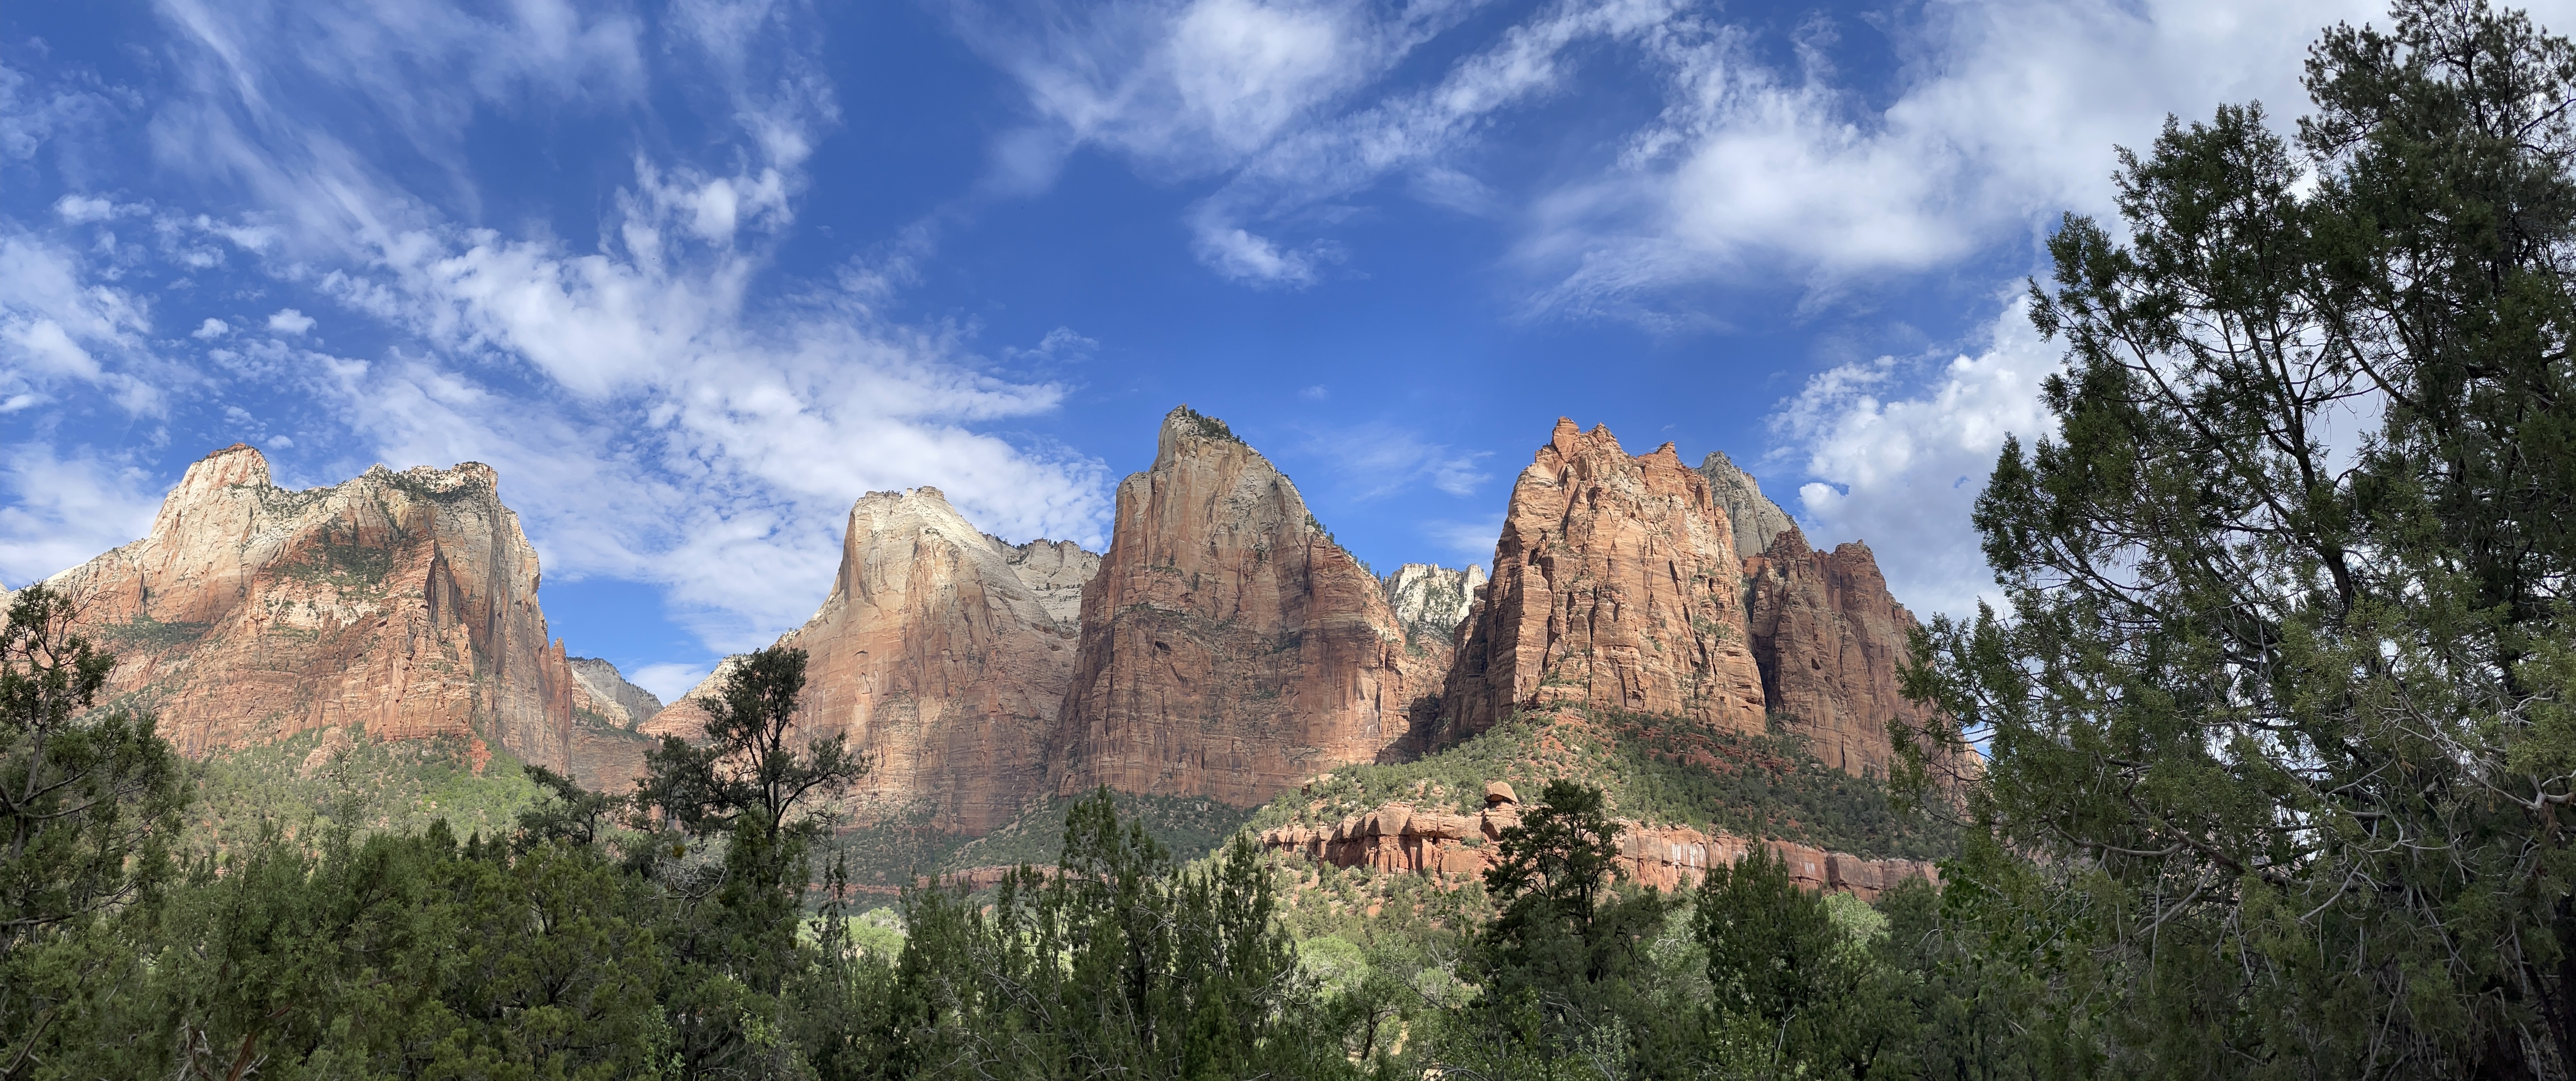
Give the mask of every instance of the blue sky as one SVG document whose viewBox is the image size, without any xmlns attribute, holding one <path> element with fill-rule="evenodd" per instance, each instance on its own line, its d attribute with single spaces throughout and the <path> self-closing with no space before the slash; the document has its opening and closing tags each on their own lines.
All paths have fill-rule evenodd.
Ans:
<svg viewBox="0 0 2576 1081">
<path fill-rule="evenodd" d="M 136 537 L 189 461 L 238 440 L 262 447 L 289 486 L 337 483 L 369 466 L 491 462 L 548 570 L 541 601 L 575 653 L 607 656 L 667 695 L 712 661 L 802 622 L 827 591 L 848 504 L 863 491 L 933 484 L 990 532 L 1102 544 L 1115 480 L 1149 463 L 1157 418 L 1178 402 L 1224 418 L 1298 481 L 1320 520 L 1372 564 L 1485 562 L 1513 479 L 1558 416 L 1609 425 L 1635 454 L 1671 439 L 1690 462 L 1716 449 L 1749 466 L 1820 543 L 1866 538 L 1916 611 L 1962 610 L 1987 582 L 1965 514 L 2004 434 L 2045 431 L 2033 393 L 2058 352 L 2027 329 L 2015 299 L 2060 211 L 2107 212 L 2114 145 L 2145 145 L 2164 117 L 2257 98 L 2285 120 L 2303 110 L 2297 66 L 2319 26 L 2378 14 L 2369 4 L 2187 0 L 1829 3 L 1171 0 L 1098 5 L 900 0 L 863 4 L 171 0 L 0 9 L 0 582 L 38 579 Z"/>
</svg>

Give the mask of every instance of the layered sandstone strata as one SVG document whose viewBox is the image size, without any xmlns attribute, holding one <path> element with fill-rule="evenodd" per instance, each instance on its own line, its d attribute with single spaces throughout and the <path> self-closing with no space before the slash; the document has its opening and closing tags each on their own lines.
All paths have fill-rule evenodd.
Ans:
<svg viewBox="0 0 2576 1081">
<path fill-rule="evenodd" d="M 649 691 L 626 680 L 612 662 L 600 658 L 568 657 L 567 661 L 575 680 L 574 705 L 577 717 L 587 714 L 612 727 L 632 729 L 664 708 L 664 704 Z"/>
<path fill-rule="evenodd" d="M 812 619 L 777 642 L 808 651 L 807 684 L 796 723 L 811 736 L 842 735 L 873 763 L 858 792 L 862 815 L 917 817 L 936 829 L 979 835 L 1013 819 L 1025 801 L 1045 791 L 1047 751 L 1075 662 L 1079 584 L 1098 568 L 1100 557 L 1069 542 L 1035 541 L 1016 547 L 976 530 L 934 488 L 868 493 L 850 511 L 841 564 L 830 595 Z M 730 668 L 722 665 L 684 699 L 663 710 L 643 727 L 646 734 L 695 736 L 704 718 L 695 700 L 716 694 Z"/>
<path fill-rule="evenodd" d="M 1518 805 L 1499 802 L 1472 816 L 1425 809 L 1406 802 L 1389 802 L 1367 813 L 1349 816 L 1331 825 L 1287 825 L 1262 832 L 1258 841 L 1266 847 L 1328 865 L 1475 879 L 1495 864 L 1501 830 L 1518 822 Z M 1762 845 L 1785 864 L 1793 880 L 1807 889 L 1847 892 L 1869 901 L 1909 877 L 1939 883 L 1937 867 L 1929 862 L 1899 859 L 1871 860 L 1779 840 L 1753 841 L 1723 833 L 1712 835 L 1690 827 L 1652 826 L 1621 818 L 1616 867 L 1621 880 L 1672 892 L 1698 883 L 1712 866 L 1730 866 Z"/>
<path fill-rule="evenodd" d="M 108 690 L 159 712 L 163 734 L 183 752 L 197 756 L 314 729 L 356 726 L 380 740 L 449 735 L 492 740 L 525 761 L 564 770 L 570 758 L 574 681 L 560 642 L 550 643 L 537 599 L 540 565 L 515 516 L 498 498 L 496 473 L 481 463 L 393 472 L 380 466 L 337 486 L 289 492 L 272 484 L 267 460 L 254 448 L 236 444 L 196 462 L 165 500 L 148 536 L 49 579 L 80 606 L 85 629 L 119 657 Z"/>
<path fill-rule="evenodd" d="M 1887 722 L 1900 717 L 1920 728 L 1932 715 L 1931 710 L 1905 699 L 1899 690 L 1899 670 L 1907 659 L 1914 616 L 1892 596 L 1868 546 L 1858 542 L 1841 544 L 1829 553 L 1810 550 L 1801 532 L 1793 528 L 1778 535 L 1763 555 L 1746 561 L 1749 625 L 1767 700 L 1792 730 L 1808 737 L 1810 748 L 1822 761 L 1854 774 L 1886 775 L 1890 753 Z"/>
<path fill-rule="evenodd" d="M 1181 407 L 1166 415 L 1152 468 L 1126 478 L 1118 488 L 1112 544 L 1082 596 L 1079 651 L 1054 748 L 1053 792 L 1069 796 L 1103 784 L 1128 792 L 1209 797 L 1237 806 L 1256 805 L 1318 771 L 1379 758 L 1412 733 L 1418 702 L 1436 694 L 1449 651 L 1413 653 L 1377 579 L 1324 532 L 1288 479 L 1222 424 Z"/>
<path fill-rule="evenodd" d="M 1706 456 L 1697 470 L 1711 487 L 1713 497 L 1727 513 L 1739 557 L 1751 557 L 1763 553 L 1778 535 L 1795 528 L 1795 522 L 1777 503 L 1764 495 L 1756 478 L 1736 465 L 1722 452 L 1712 452 Z"/>
<path fill-rule="evenodd" d="M 1471 612 L 1476 593 L 1487 581 L 1482 567 L 1471 565 L 1461 571 L 1430 564 L 1406 563 L 1385 578 L 1384 586 L 1388 602 L 1409 643 L 1432 643 L 1445 650 L 1454 639 L 1455 630 Z"/>
<path fill-rule="evenodd" d="M 1765 706 L 1760 674 L 1750 648 L 1739 586 L 1742 575 L 1731 522 L 1701 475 L 1683 465 L 1669 443 L 1648 455 L 1628 456 L 1605 425 L 1586 431 L 1562 419 L 1515 483 L 1484 601 L 1472 616 L 1444 694 L 1441 735 L 1452 740 L 1483 731 L 1517 710 L 1572 706 L 1675 717 L 1723 730 L 1762 732 Z"/>
</svg>

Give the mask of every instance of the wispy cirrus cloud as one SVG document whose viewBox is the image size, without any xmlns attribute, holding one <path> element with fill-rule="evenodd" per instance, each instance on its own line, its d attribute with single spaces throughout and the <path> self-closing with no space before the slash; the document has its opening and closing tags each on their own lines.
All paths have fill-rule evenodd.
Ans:
<svg viewBox="0 0 2576 1081">
<path fill-rule="evenodd" d="M 831 86 L 809 57 L 812 12 L 792 3 L 684 1 L 654 11 L 530 1 L 475 15 L 425 3 L 211 4 L 173 0 L 161 4 L 172 92 L 143 104 L 152 152 L 185 183 L 154 205 L 132 203 L 148 241 L 135 238 L 123 201 L 92 191 L 63 192 L 47 219 L 0 230 L 0 362 L 20 395 L 130 393 L 139 412 L 181 384 L 224 398 L 295 401 L 294 426 L 231 405 L 213 422 L 272 446 L 307 446 L 301 470 L 335 481 L 375 460 L 404 464 L 492 463 L 554 574 L 652 582 L 713 650 L 753 646 L 804 619 L 829 583 L 849 502 L 865 490 L 935 484 L 983 527 L 1005 535 L 1070 537 L 1098 546 L 1107 504 L 1101 463 L 1067 448 L 986 433 L 984 426 L 1058 409 L 1064 385 L 1006 373 L 976 353 L 967 329 L 887 316 L 880 285 L 779 281 L 774 250 L 793 224 L 814 146 L 839 120 Z M 477 224 L 484 193 L 468 142 L 494 116 L 617 117 L 677 108 L 715 137 L 687 155 L 639 139 L 623 182 L 581 198 L 602 208 L 595 245 L 575 246 L 540 224 L 504 230 Z M 4 478 L 14 517 L 0 519 L 0 569 L 31 577 L 94 554 L 135 516 L 106 514 L 107 532 L 50 545 L 31 541 L 52 523 L 41 486 L 70 478 L 95 487 L 138 474 L 25 454 Z M 186 284 L 193 275 L 244 299 L 166 333 L 152 329 L 149 303 L 115 282 L 143 273 Z M 1040 346 L 1068 358 L 1091 344 L 1070 332 Z M 195 197 L 243 208 L 216 215 L 187 208 Z M 85 138 L 56 125 L 43 139 Z"/>
</svg>

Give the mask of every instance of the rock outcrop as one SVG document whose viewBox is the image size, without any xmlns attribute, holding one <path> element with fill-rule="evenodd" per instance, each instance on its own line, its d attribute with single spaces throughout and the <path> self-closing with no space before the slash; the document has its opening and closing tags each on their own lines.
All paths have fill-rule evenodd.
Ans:
<svg viewBox="0 0 2576 1081">
<path fill-rule="evenodd" d="M 665 707 L 663 702 L 649 691 L 626 680 L 613 663 L 600 658 L 568 657 L 567 661 L 575 680 L 574 706 L 577 716 L 587 713 L 611 727 L 633 729 Z"/>
<path fill-rule="evenodd" d="M 869 492 L 851 509 L 840 567 L 830 595 L 812 619 L 777 642 L 808 651 L 807 685 L 797 724 L 811 736 L 843 735 L 874 764 L 857 791 L 862 816 L 918 819 L 941 831 L 980 835 L 1014 818 L 1026 800 L 1045 791 L 1048 741 L 1056 730 L 1079 640 L 1073 620 L 1080 582 L 1097 570 L 1100 557 L 1069 542 L 1036 541 L 1014 547 L 975 529 L 931 486 L 904 492 Z M 685 698 L 644 725 L 647 734 L 695 735 L 704 718 L 694 699 L 715 694 L 730 669 L 721 666 Z"/>
<path fill-rule="evenodd" d="M 1737 466 L 1723 452 L 1711 452 L 1697 469 L 1710 486 L 1714 498 L 1727 513 L 1733 532 L 1736 551 L 1740 557 L 1751 557 L 1763 553 L 1778 535 L 1795 528 L 1794 520 L 1774 501 L 1763 494 L 1755 477 Z"/>
<path fill-rule="evenodd" d="M 1414 655 L 1377 579 L 1323 531 L 1289 480 L 1224 425 L 1181 406 L 1166 416 L 1151 469 L 1127 477 L 1118 488 L 1112 544 L 1082 595 L 1079 651 L 1054 746 L 1053 792 L 1069 796 L 1102 784 L 1128 792 L 1212 798 L 1238 807 L 1258 804 L 1320 770 L 1374 760 L 1411 734 L 1417 701 L 1436 693 L 1449 651 Z"/>
<path fill-rule="evenodd" d="M 1477 590 L 1485 584 L 1487 578 L 1481 566 L 1471 565 L 1461 571 L 1430 564 L 1406 563 L 1384 579 L 1386 597 L 1408 643 L 1433 643 L 1444 649 L 1449 648 L 1456 629 L 1470 614 Z"/>
<path fill-rule="evenodd" d="M 1473 816 L 1420 808 L 1408 802 L 1391 802 L 1328 826 L 1291 825 L 1265 830 L 1258 838 L 1261 845 L 1328 865 L 1475 879 L 1495 864 L 1501 830 L 1520 820 L 1516 803 L 1496 802 Z M 1623 880 L 1670 892 L 1698 884 L 1712 866 L 1731 866 L 1762 844 L 1786 864 L 1793 881 L 1806 888 L 1851 893 L 1867 901 L 1909 877 L 1939 883 L 1938 868 L 1929 862 L 1899 859 L 1871 860 L 1783 841 L 1753 841 L 1722 833 L 1711 835 L 1690 827 L 1651 826 L 1620 818 L 1618 873 Z"/>
<path fill-rule="evenodd" d="M 1867 545 L 1846 542 L 1829 553 L 1811 551 L 1801 532 L 1793 528 L 1778 535 L 1763 555 L 1746 561 L 1749 626 L 1767 701 L 1792 729 L 1808 737 L 1810 748 L 1821 760 L 1850 773 L 1886 775 L 1890 755 L 1887 722 L 1900 716 L 1920 726 L 1932 715 L 1927 708 L 1906 700 L 1898 690 L 1898 671 L 1907 658 L 1914 617 L 1892 597 Z"/>
<path fill-rule="evenodd" d="M 1762 732 L 1765 706 L 1760 674 L 1751 652 L 1740 591 L 1742 571 L 1731 522 L 1701 475 L 1683 465 L 1670 444 L 1643 456 L 1628 456 L 1604 425 L 1585 432 L 1562 419 L 1515 484 L 1484 600 L 1471 618 L 1443 697 L 1440 737 L 1445 742 L 1483 731 L 1517 710 L 1570 706 L 1670 716 L 1724 730 Z"/>
<path fill-rule="evenodd" d="M 538 601 L 539 563 L 515 516 L 498 498 L 496 472 L 481 463 L 395 472 L 380 466 L 337 486 L 290 492 L 272 484 L 268 462 L 256 449 L 236 444 L 196 462 L 165 500 L 148 536 L 48 579 L 80 606 L 85 629 L 119 657 L 108 691 L 159 711 L 164 736 L 185 753 L 199 756 L 314 729 L 357 726 L 380 740 L 450 735 L 495 742 L 524 761 L 564 770 L 571 756 L 575 681 L 560 642 L 550 643 Z"/>
</svg>

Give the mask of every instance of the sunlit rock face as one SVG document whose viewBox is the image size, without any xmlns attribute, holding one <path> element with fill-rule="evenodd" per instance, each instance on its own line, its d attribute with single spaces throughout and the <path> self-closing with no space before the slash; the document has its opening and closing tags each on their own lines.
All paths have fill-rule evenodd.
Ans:
<svg viewBox="0 0 2576 1081">
<path fill-rule="evenodd" d="M 201 755 L 319 728 L 353 726 L 380 740 L 452 735 L 495 742 L 524 761 L 565 770 L 572 759 L 574 677 L 538 606 L 539 563 L 514 514 L 499 500 L 496 472 L 481 463 L 395 472 L 380 466 L 339 485 L 293 492 L 272 485 L 267 460 L 254 448 L 236 444 L 196 462 L 165 500 L 149 535 L 48 580 L 78 603 L 85 629 L 120 658 L 108 685 L 113 694 L 159 711 L 162 733 L 186 754 Z"/>
<path fill-rule="evenodd" d="M 1927 708 L 1904 699 L 1899 690 L 1899 670 L 1906 661 L 1915 618 L 1893 598 L 1867 544 L 1843 543 L 1829 553 L 1813 551 L 1795 528 L 1776 535 L 1763 555 L 1745 561 L 1750 628 L 1767 700 L 1788 729 L 1808 737 L 1810 750 L 1825 762 L 1851 773 L 1886 774 L 1890 753 L 1887 722 L 1902 717 L 1918 728 L 1932 715 Z"/>
<path fill-rule="evenodd" d="M 854 808 L 862 818 L 903 817 L 941 831 L 979 835 L 1013 819 L 1027 800 L 1045 794 L 1047 750 L 1075 661 L 1080 585 L 1098 568 L 1100 557 L 1070 542 L 1036 541 L 1014 547 L 975 529 L 933 487 L 868 494 L 851 509 L 840 567 L 830 594 L 812 619 L 777 642 L 808 651 L 807 683 L 797 723 L 809 735 L 841 734 L 872 762 Z M 716 694 L 730 670 L 728 664 L 643 726 L 647 734 L 697 735 L 705 716 L 694 700 Z"/>
<path fill-rule="evenodd" d="M 1079 650 L 1054 745 L 1053 791 L 1070 796 L 1103 784 L 1129 792 L 1208 797 L 1239 806 L 1258 804 L 1316 772 L 1389 754 L 1426 715 L 1447 663 L 1446 649 L 1413 652 L 1379 581 L 1316 522 L 1292 483 L 1220 422 L 1181 407 L 1164 418 L 1153 468 L 1127 477 L 1118 490 L 1111 546 L 1082 594 Z"/>
<path fill-rule="evenodd" d="M 1388 601 L 1409 643 L 1435 643 L 1444 649 L 1451 643 L 1456 629 L 1471 612 L 1476 592 L 1487 582 L 1483 568 L 1472 565 L 1462 570 L 1418 563 L 1405 563 L 1383 581 Z"/>
<path fill-rule="evenodd" d="M 593 715 L 612 727 L 633 729 L 665 707 L 663 702 L 649 691 L 626 680 L 612 662 L 600 658 L 568 657 L 567 661 L 575 680 L 574 704 L 577 717 Z"/>
<path fill-rule="evenodd" d="M 1778 504 L 1763 494 L 1755 477 L 1734 464 L 1725 454 L 1713 452 L 1706 456 L 1697 470 L 1710 486 L 1714 499 L 1727 513 L 1739 557 L 1749 558 L 1763 553 L 1778 535 L 1796 528 L 1792 519 Z"/>
<path fill-rule="evenodd" d="M 1670 443 L 1648 455 L 1628 456 L 1605 425 L 1586 431 L 1562 419 L 1515 483 L 1484 599 L 1471 616 L 1446 686 L 1439 737 L 1443 743 L 1483 731 L 1516 711 L 1568 706 L 1675 717 L 1721 730 L 1757 732 L 1764 728 L 1764 695 L 1746 628 L 1733 526 L 1702 476 L 1681 463 Z"/>
</svg>

